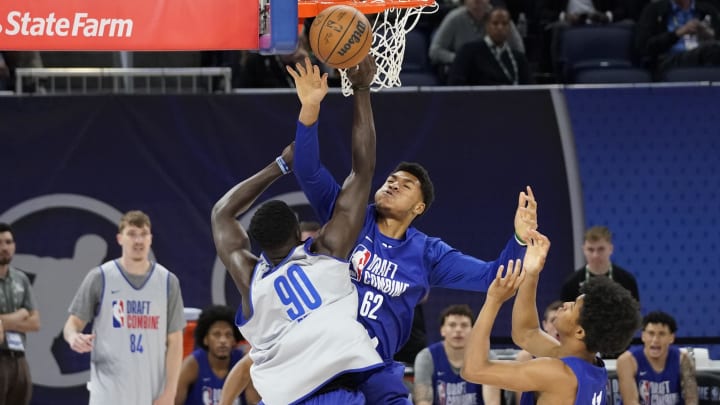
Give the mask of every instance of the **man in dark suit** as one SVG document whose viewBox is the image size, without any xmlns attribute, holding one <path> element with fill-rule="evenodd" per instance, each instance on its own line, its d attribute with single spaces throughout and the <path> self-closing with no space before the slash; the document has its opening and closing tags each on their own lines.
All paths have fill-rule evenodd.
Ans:
<svg viewBox="0 0 720 405">
<path fill-rule="evenodd" d="M 524 54 L 511 48 L 507 42 L 510 31 L 510 14 L 505 8 L 494 8 L 490 13 L 485 29 L 486 34 L 482 39 L 469 42 L 460 48 L 451 67 L 448 81 L 449 85 L 513 85 L 530 83 L 530 74 L 528 62 Z"/>
</svg>

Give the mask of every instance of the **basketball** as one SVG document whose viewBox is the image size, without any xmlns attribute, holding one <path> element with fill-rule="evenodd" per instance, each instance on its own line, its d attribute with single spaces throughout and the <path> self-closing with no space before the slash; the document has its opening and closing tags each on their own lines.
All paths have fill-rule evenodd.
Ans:
<svg viewBox="0 0 720 405">
<path fill-rule="evenodd" d="M 344 69 L 356 66 L 363 60 L 368 53 L 372 44 L 372 28 L 369 21 L 364 14 L 351 6 L 337 5 L 325 9 L 317 15 L 310 28 L 309 35 L 310 46 L 318 59 L 331 67 Z"/>
</svg>

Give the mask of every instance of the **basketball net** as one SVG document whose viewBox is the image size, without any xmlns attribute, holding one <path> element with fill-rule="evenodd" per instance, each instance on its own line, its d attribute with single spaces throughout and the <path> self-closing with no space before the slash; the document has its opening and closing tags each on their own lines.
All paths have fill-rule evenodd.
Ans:
<svg viewBox="0 0 720 405">
<path fill-rule="evenodd" d="M 400 74 L 405 51 L 406 34 L 414 28 L 423 14 L 432 14 L 438 10 L 438 3 L 405 8 L 389 8 L 377 14 L 372 28 L 373 36 L 373 43 L 369 52 L 375 59 L 377 71 L 370 86 L 371 91 L 378 91 L 383 88 L 397 87 L 401 86 Z M 352 86 L 345 69 L 338 69 L 341 76 L 342 94 L 347 97 L 353 94 Z"/>
</svg>

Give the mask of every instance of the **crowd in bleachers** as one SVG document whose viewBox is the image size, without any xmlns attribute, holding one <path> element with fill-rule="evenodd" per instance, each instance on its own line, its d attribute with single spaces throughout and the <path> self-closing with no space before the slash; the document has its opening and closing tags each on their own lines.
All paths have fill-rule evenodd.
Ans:
<svg viewBox="0 0 720 405">
<path fill-rule="evenodd" d="M 424 15 L 407 37 L 401 80 L 404 85 L 494 85 L 568 83 L 630 83 L 660 81 L 720 81 L 720 0 L 438 0 L 438 12 Z M 0 52 L 0 90 L 14 90 L 14 69 L 18 67 L 196 67 L 219 66 L 232 68 L 232 88 L 292 87 L 292 81 L 285 70 L 285 64 L 292 64 L 312 52 L 302 34 L 297 51 L 294 55 L 262 55 L 256 51 L 132 52 L 130 59 L 116 52 Z M 493 21 L 491 9 L 506 9 L 508 18 L 500 17 Z M 26 83 L 26 91 L 35 91 L 38 83 Z M 340 77 L 328 69 L 337 84 Z"/>
</svg>

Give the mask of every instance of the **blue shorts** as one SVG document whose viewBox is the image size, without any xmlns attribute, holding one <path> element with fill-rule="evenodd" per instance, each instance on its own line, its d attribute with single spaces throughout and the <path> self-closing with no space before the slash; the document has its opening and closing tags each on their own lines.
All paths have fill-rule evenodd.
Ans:
<svg viewBox="0 0 720 405">
<path fill-rule="evenodd" d="M 365 405 L 366 403 L 365 398 L 361 392 L 355 391 L 350 391 L 343 389 L 338 389 L 336 390 L 311 396 L 298 402 L 293 402 L 294 405 L 336 405 L 340 404 L 347 405 Z M 265 405 L 262 401 L 258 404 Z"/>
<path fill-rule="evenodd" d="M 402 363 L 390 361 L 386 363 L 384 367 L 375 372 L 364 382 L 358 387 L 363 393 L 368 404 L 399 405 L 412 405 L 407 388 L 404 383 L 404 375 L 405 367 Z"/>
</svg>

